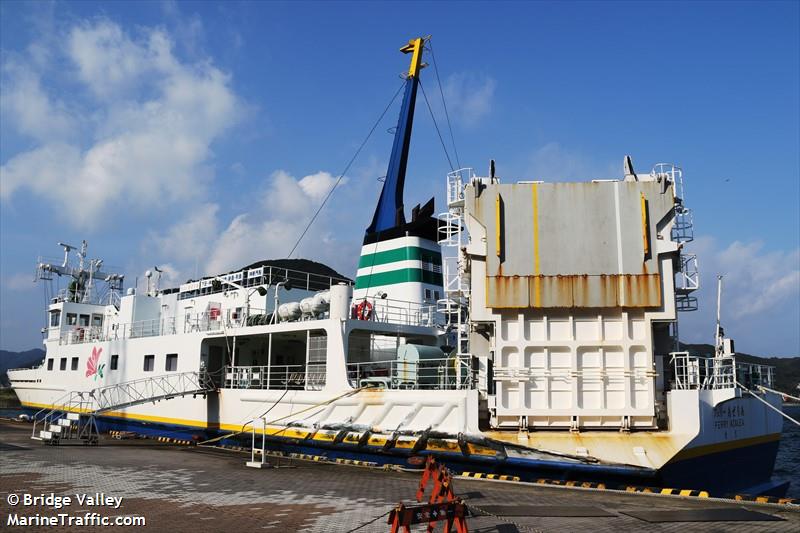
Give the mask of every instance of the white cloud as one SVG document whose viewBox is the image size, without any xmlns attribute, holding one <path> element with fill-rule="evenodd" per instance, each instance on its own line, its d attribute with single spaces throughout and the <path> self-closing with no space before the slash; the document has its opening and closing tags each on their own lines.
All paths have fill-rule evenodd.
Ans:
<svg viewBox="0 0 800 533">
<path fill-rule="evenodd" d="M 11 110 L 16 128 L 43 141 L 39 146 L 10 158 L 0 169 L 2 180 L 1 198 L 8 201 L 17 189 L 27 188 L 49 200 L 75 227 L 89 227 L 99 218 L 121 208 L 152 209 L 201 197 L 212 172 L 208 165 L 212 157 L 211 145 L 228 128 L 235 124 L 241 115 L 242 104 L 230 86 L 230 78 L 208 61 L 193 63 L 182 62 L 174 55 L 169 35 L 161 30 L 146 30 L 136 39 L 112 22 L 101 20 L 73 27 L 63 44 L 67 58 L 75 65 L 74 76 L 83 83 L 88 102 L 75 120 L 92 133 L 90 146 L 82 147 L 78 135 L 70 135 L 65 126 L 53 128 L 53 137 L 42 135 L 42 116 L 59 107 L 40 90 L 39 96 L 28 98 L 15 97 L 4 100 L 4 106 Z M 9 82 L 11 94 L 36 86 L 32 74 L 14 76 Z"/>
<path fill-rule="evenodd" d="M 800 311 L 800 249 L 765 251 L 762 243 L 735 241 L 727 245 L 721 245 L 711 237 L 699 237 L 690 246 L 692 252 L 697 253 L 701 277 L 701 288 L 696 294 L 700 302 L 700 311 L 681 315 L 688 327 L 680 329 L 684 339 L 693 342 L 713 342 L 713 329 L 716 307 L 716 275 L 723 274 L 722 320 L 726 333 L 737 340 L 738 349 L 758 355 L 797 355 L 800 351 L 797 322 Z"/>
<path fill-rule="evenodd" d="M 488 75 L 465 72 L 450 75 L 445 82 L 443 88 L 450 116 L 456 121 L 460 122 L 466 126 L 473 126 L 490 113 L 496 86 L 496 81 Z"/>
<path fill-rule="evenodd" d="M 218 204 L 206 203 L 193 208 L 187 217 L 175 224 L 162 234 L 152 233 L 148 242 L 154 243 L 159 256 L 168 258 L 183 263 L 191 263 L 203 260 L 209 254 L 217 236 L 218 228 L 217 214 L 219 210 Z"/>
<path fill-rule="evenodd" d="M 763 244 L 759 242 L 743 243 L 737 240 L 724 249 L 718 251 L 713 255 L 709 265 L 715 272 L 724 276 L 725 305 L 733 319 L 742 319 L 778 307 L 787 302 L 791 302 L 798 306 L 800 291 L 800 250 L 763 252 Z M 713 241 L 705 240 L 699 242 L 699 247 L 713 248 Z"/>
<path fill-rule="evenodd" d="M 330 173 L 322 171 L 297 179 L 284 170 L 278 170 L 270 175 L 257 209 L 236 215 L 226 227 L 220 229 L 218 219 L 219 207 L 215 204 L 206 204 L 161 234 L 152 234 L 150 241 L 154 242 L 160 255 L 176 265 L 176 270 L 193 271 L 193 261 L 198 260 L 201 274 L 221 273 L 262 259 L 287 257 L 312 215 L 336 181 Z M 329 204 L 311 228 L 293 257 L 306 257 L 319 261 L 329 261 L 334 265 L 348 265 L 348 258 L 357 257 L 359 240 L 349 232 L 335 234 L 330 231 L 331 216 L 338 208 Z M 332 203 L 341 205 L 349 202 L 344 193 Z"/>
<path fill-rule="evenodd" d="M 148 38 L 143 42 L 136 43 L 115 23 L 104 19 L 93 23 L 85 23 L 81 26 L 72 28 L 67 39 L 66 46 L 68 57 L 77 66 L 79 79 L 99 97 L 118 100 L 120 93 L 126 93 L 143 82 L 143 75 L 147 72 L 153 70 L 162 72 L 175 69 L 177 65 L 171 53 L 171 46 L 166 35 L 158 30 L 153 30 L 148 33 Z"/>
<path fill-rule="evenodd" d="M 4 115 L 15 123 L 20 133 L 41 141 L 63 138 L 75 129 L 74 119 L 67 110 L 64 102 L 51 99 L 42 87 L 40 75 L 31 68 L 16 60 L 10 60 L 2 66 L 4 76 L 3 89 L 0 93 L 0 109 Z M 42 64 L 47 63 L 39 47 L 32 47 L 29 52 L 34 62 Z"/>
<path fill-rule="evenodd" d="M 316 202 L 321 202 L 324 198 L 332 189 L 337 179 L 327 172 L 319 172 L 305 177 L 298 182 L 304 193 Z M 346 178 L 342 178 L 341 184 L 346 183 Z"/>
</svg>

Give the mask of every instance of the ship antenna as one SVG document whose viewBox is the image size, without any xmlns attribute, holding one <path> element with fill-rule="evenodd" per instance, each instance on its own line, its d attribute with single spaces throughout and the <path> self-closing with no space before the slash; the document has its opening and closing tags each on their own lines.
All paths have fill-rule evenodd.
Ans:
<svg viewBox="0 0 800 533">
<path fill-rule="evenodd" d="M 717 278 L 718 282 L 717 293 L 717 302 L 716 325 L 715 340 L 716 338 L 716 355 L 721 357 L 723 348 L 722 348 L 724 332 L 723 328 L 721 326 L 721 306 L 722 284 L 723 276 L 718 274 Z"/>
</svg>

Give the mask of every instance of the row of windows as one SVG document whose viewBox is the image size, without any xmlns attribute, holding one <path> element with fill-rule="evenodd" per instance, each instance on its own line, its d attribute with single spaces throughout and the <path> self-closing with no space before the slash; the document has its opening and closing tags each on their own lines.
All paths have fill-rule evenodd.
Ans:
<svg viewBox="0 0 800 533">
<path fill-rule="evenodd" d="M 165 363 L 165 371 L 177 371 L 177 366 L 178 354 L 172 353 L 174 354 L 166 354 Z M 153 372 L 155 365 L 155 355 L 145 355 L 144 360 L 143 370 L 146 372 Z"/>
<path fill-rule="evenodd" d="M 165 365 L 165 371 L 177 371 L 177 366 L 178 354 L 166 354 Z M 155 355 L 144 355 L 144 361 L 143 370 L 147 372 L 153 372 L 155 365 Z M 111 355 L 109 366 L 109 370 L 118 370 L 119 355 Z M 71 371 L 78 370 L 79 362 L 79 357 L 71 357 Z M 60 370 L 67 370 L 67 364 L 68 358 L 62 357 L 60 360 Z M 47 370 L 52 371 L 54 368 L 54 359 L 50 357 L 47 361 Z"/>
<path fill-rule="evenodd" d="M 71 370 L 78 370 L 79 362 L 79 358 L 74 356 L 71 360 Z M 65 357 L 60 359 L 60 370 L 67 370 L 67 362 L 68 358 Z M 52 371 L 54 367 L 54 359 L 51 358 L 47 360 L 47 370 Z"/>
<path fill-rule="evenodd" d="M 102 327 L 103 321 L 103 315 L 99 314 L 88 314 L 66 313 L 66 321 L 68 326 L 90 327 L 90 323 L 92 327 Z M 50 327 L 58 327 L 60 323 L 61 310 L 52 310 L 50 313 Z"/>
</svg>

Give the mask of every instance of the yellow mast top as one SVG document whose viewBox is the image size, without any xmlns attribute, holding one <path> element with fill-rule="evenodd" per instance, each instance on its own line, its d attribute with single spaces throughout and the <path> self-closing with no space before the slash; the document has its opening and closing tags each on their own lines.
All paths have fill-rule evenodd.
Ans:
<svg viewBox="0 0 800 533">
<path fill-rule="evenodd" d="M 421 62 L 422 56 L 423 46 L 426 40 L 430 39 L 430 36 L 408 40 L 410 41 L 399 50 L 404 53 L 412 53 L 411 62 L 408 73 L 408 77 L 414 77 L 418 76 L 419 70 L 427 66 L 427 64 Z"/>
</svg>

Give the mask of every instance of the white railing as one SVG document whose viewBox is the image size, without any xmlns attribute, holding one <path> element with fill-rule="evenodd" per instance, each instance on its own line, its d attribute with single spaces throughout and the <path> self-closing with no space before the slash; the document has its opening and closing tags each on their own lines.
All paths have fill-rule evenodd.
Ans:
<svg viewBox="0 0 800 533">
<path fill-rule="evenodd" d="M 368 313 L 363 313 L 360 318 L 357 310 L 358 306 L 364 299 L 354 300 L 351 310 L 351 318 L 391 324 L 431 327 L 441 324 L 442 318 L 438 312 L 435 304 L 423 304 L 415 302 L 374 297 L 367 297 L 372 310 Z"/>
<path fill-rule="evenodd" d="M 324 365 L 321 370 L 307 369 L 305 365 L 271 365 L 269 366 L 229 366 L 225 368 L 225 374 L 224 389 L 243 389 L 298 390 L 320 390 L 325 383 Z M 308 365 L 317 369 L 322 365 Z"/>
<path fill-rule="evenodd" d="M 118 409 L 152 401 L 208 392 L 215 389 L 212 376 L 204 371 L 192 371 L 180 373 L 169 373 L 106 386 L 90 391 L 89 394 L 95 402 L 95 414 L 114 409 Z"/>
<path fill-rule="evenodd" d="M 735 356 L 712 357 L 693 356 L 686 352 L 672 352 L 671 356 L 672 374 L 672 388 L 680 390 L 693 389 L 722 389 L 735 388 L 737 382 L 748 388 L 759 386 L 771 387 L 774 381 L 774 367 L 736 361 Z"/>
<path fill-rule="evenodd" d="M 175 318 L 166 318 L 141 321 L 124 324 L 111 324 L 104 326 L 72 326 L 68 329 L 60 332 L 59 343 L 62 345 L 87 343 L 165 335 L 171 335 L 176 333 Z"/>
<path fill-rule="evenodd" d="M 389 389 L 430 390 L 449 390 L 474 388 L 474 378 L 469 359 L 456 357 L 451 358 L 411 360 L 396 360 L 347 364 L 348 377 L 352 387 L 365 387 L 372 386 Z"/>
<path fill-rule="evenodd" d="M 241 274 L 235 281 L 243 287 L 274 286 L 278 283 L 288 280 L 293 288 L 313 292 L 327 290 L 332 286 L 340 283 L 353 284 L 352 280 L 348 279 L 273 266 L 265 266 L 258 269 L 244 270 L 235 274 Z M 228 284 L 207 278 L 197 282 L 197 287 L 192 290 L 180 290 L 178 298 L 180 300 L 232 290 Z M 258 276 L 252 273 L 257 270 Z"/>
<path fill-rule="evenodd" d="M 108 323 L 103 326 L 70 326 L 67 330 L 48 329 L 48 337 L 58 335 L 60 345 L 75 344 L 157 336 L 173 335 L 177 333 L 188 333 L 222 331 L 227 329 L 272 324 L 273 316 L 264 309 L 254 308 L 241 308 L 237 309 L 211 310 L 187 315 L 181 320 L 174 317 L 140 321 L 123 324 Z M 399 300 L 368 297 L 371 308 L 365 319 L 370 321 L 393 324 L 432 327 L 442 323 L 443 318 L 435 304 L 423 304 Z M 357 301 L 352 310 L 352 318 L 358 318 L 356 311 Z"/>
<path fill-rule="evenodd" d="M 463 194 L 464 186 L 472 180 L 475 176 L 472 168 L 462 168 L 448 173 L 447 178 L 447 198 L 448 206 L 463 201 L 464 197 Z"/>
</svg>

